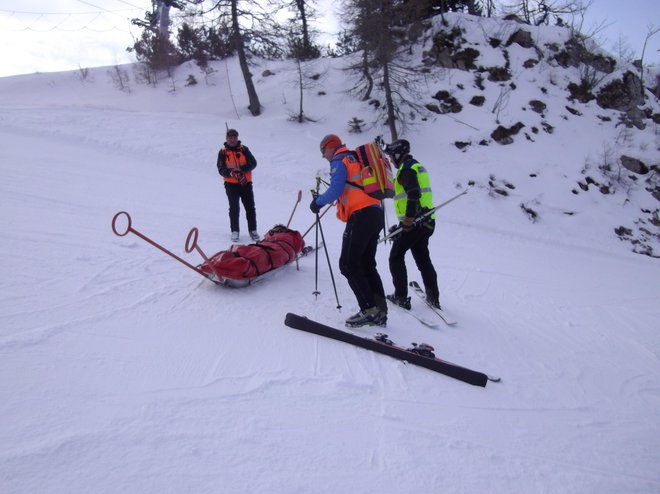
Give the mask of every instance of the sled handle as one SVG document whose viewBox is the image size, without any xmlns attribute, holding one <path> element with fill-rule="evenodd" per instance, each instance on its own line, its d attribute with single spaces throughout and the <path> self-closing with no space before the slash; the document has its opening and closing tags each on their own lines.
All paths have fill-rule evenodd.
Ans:
<svg viewBox="0 0 660 494">
<path fill-rule="evenodd" d="M 125 211 L 121 211 L 116 213 L 112 221 L 112 229 L 115 234 L 116 235 L 121 237 L 126 236 L 129 232 L 134 231 L 132 228 L 132 220 L 129 214 Z M 120 216 L 125 214 L 127 222 L 126 230 L 124 233 L 120 233 L 117 229 L 117 221 Z"/>
<path fill-rule="evenodd" d="M 197 239 L 198 241 L 198 229 L 194 226 L 190 231 L 186 239 L 185 248 L 186 253 L 190 253 L 196 248 L 198 248 Z"/>
<path fill-rule="evenodd" d="M 190 254 L 194 249 L 198 252 L 203 259 L 205 264 L 209 266 L 219 281 L 223 279 L 223 278 L 216 270 L 214 266 L 206 255 L 199 246 L 198 243 L 199 232 L 197 227 L 192 227 L 186 239 L 185 246 L 185 251 Z"/>
<path fill-rule="evenodd" d="M 122 211 L 116 213 L 112 221 L 112 230 L 116 235 L 121 237 L 125 236 L 129 233 L 132 233 L 163 252 L 206 278 L 210 279 L 210 276 L 186 261 L 179 257 L 144 235 L 140 232 L 132 228 L 132 219 L 128 212 Z M 124 215 L 127 222 L 126 230 L 123 233 L 119 231 L 117 225 L 118 219 Z"/>
<path fill-rule="evenodd" d="M 288 229 L 292 219 L 297 207 L 300 202 L 302 198 L 302 190 L 299 190 L 296 203 L 294 205 L 292 212 L 286 225 L 286 229 L 287 227 Z"/>
</svg>

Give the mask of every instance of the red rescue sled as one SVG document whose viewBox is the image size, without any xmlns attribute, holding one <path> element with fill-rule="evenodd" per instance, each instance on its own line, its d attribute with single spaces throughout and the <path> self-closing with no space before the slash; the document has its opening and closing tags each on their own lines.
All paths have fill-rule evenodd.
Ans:
<svg viewBox="0 0 660 494">
<path fill-rule="evenodd" d="M 251 245 L 232 245 L 230 249 L 221 251 L 208 258 L 198 244 L 198 231 L 196 227 L 191 229 L 186 240 L 185 249 L 188 254 L 196 250 L 204 260 L 202 264 L 195 266 L 171 252 L 133 228 L 131 216 L 126 211 L 121 211 L 114 216 L 112 222 L 112 229 L 115 234 L 122 237 L 131 232 L 202 276 L 217 284 L 233 287 L 243 287 L 253 283 L 281 268 L 295 261 L 313 249 L 305 246 L 303 236 L 297 231 L 282 225 L 277 225 L 267 232 L 263 240 Z M 122 221 L 126 223 L 125 228 L 120 226 Z"/>
</svg>

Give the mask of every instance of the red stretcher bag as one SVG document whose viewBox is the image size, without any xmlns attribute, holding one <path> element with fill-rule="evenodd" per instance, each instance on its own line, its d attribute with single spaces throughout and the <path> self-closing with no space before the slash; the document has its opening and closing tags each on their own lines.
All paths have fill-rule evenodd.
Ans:
<svg viewBox="0 0 660 494">
<path fill-rule="evenodd" d="M 232 245 L 229 250 L 222 251 L 217 253 L 209 259 L 211 266 L 206 262 L 199 267 L 209 275 L 217 275 L 227 279 L 240 280 L 248 280 L 259 276 L 294 261 L 296 257 L 303 249 L 305 244 L 301 234 L 297 231 L 289 229 L 282 225 L 276 225 L 265 235 L 264 239 L 254 244 L 244 245 Z"/>
</svg>

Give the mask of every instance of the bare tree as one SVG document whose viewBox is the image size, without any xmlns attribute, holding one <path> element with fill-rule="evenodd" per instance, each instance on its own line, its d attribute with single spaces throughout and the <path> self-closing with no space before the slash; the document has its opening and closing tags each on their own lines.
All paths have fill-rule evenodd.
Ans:
<svg viewBox="0 0 660 494">
<path fill-rule="evenodd" d="M 420 103 L 422 99 L 417 88 L 427 78 L 422 70 L 411 63 L 409 54 L 404 46 L 411 26 L 422 18 L 415 9 L 418 4 L 396 0 L 357 0 L 345 5 L 345 18 L 349 23 L 348 33 L 358 39 L 357 47 L 362 51 L 360 59 L 349 68 L 359 73 L 359 79 L 353 90 L 362 94 L 363 99 L 369 98 L 374 90 L 381 91 L 385 104 L 374 103 L 381 113 L 380 117 L 388 127 L 393 140 L 398 138 L 399 130 L 406 126 L 417 113 L 425 113 L 426 109 Z"/>
<path fill-rule="evenodd" d="M 284 43 L 282 33 L 275 21 L 275 13 L 281 6 L 255 0 L 196 0 L 189 3 L 194 3 L 195 8 L 190 9 L 188 15 L 192 24 L 197 19 L 229 30 L 228 36 L 239 60 L 239 64 L 249 99 L 248 109 L 253 116 L 257 116 L 261 114 L 262 109 L 250 70 L 250 59 L 251 55 L 272 56 L 282 56 Z"/>
<path fill-rule="evenodd" d="M 647 46 L 649 39 L 659 32 L 660 32 L 660 27 L 655 27 L 651 23 L 647 28 L 647 32 L 644 43 L 640 60 L 640 76 L 642 89 L 644 86 L 644 58 Z"/>
<path fill-rule="evenodd" d="M 527 22 L 534 25 L 546 25 L 552 22 L 559 23 L 564 23 L 560 16 L 565 15 L 571 16 L 582 15 L 591 4 L 593 0 L 518 0 L 512 4 L 507 6 L 503 6 L 504 11 L 518 15 Z"/>
<path fill-rule="evenodd" d="M 303 61 L 320 57 L 320 51 L 314 42 L 315 33 L 310 27 L 310 21 L 316 19 L 317 13 L 312 1 L 308 0 L 289 0 L 287 7 L 294 12 L 294 17 L 291 22 L 291 31 L 300 34 L 293 36 L 290 31 L 289 42 L 292 57 Z"/>
<path fill-rule="evenodd" d="M 495 15 L 497 8 L 496 10 L 495 0 L 482 0 L 482 3 L 485 9 L 485 16 L 489 18 Z"/>
<path fill-rule="evenodd" d="M 310 90 L 318 85 L 318 81 L 321 77 L 321 74 L 313 72 L 311 68 L 313 63 L 299 59 L 296 59 L 296 79 L 294 84 L 299 91 L 299 108 L 298 113 L 290 115 L 290 119 L 299 123 L 303 123 L 307 121 L 315 122 L 316 120 L 304 113 L 304 95 L 306 90 Z"/>
<path fill-rule="evenodd" d="M 238 0 L 230 0 L 231 12 L 231 22 L 235 46 L 238 56 L 241 69 L 248 94 L 249 102 L 248 108 L 253 116 L 257 116 L 261 114 L 261 106 L 251 75 L 249 68 L 248 63 L 244 39 L 240 28 L 239 19 Z"/>
</svg>

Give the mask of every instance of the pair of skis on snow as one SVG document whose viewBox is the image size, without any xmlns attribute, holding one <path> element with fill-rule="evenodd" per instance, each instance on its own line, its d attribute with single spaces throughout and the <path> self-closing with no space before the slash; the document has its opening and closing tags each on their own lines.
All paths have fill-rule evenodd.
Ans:
<svg viewBox="0 0 660 494">
<path fill-rule="evenodd" d="M 422 301 L 446 324 L 452 327 L 458 323 L 448 315 L 445 311 L 430 304 L 426 299 L 426 294 L 419 284 L 415 281 L 411 281 L 409 285 L 415 295 Z M 419 322 L 428 327 L 433 328 L 437 328 L 438 324 L 436 322 L 423 317 L 413 310 L 409 310 L 392 303 L 393 306 L 418 320 Z"/>
<path fill-rule="evenodd" d="M 386 334 L 378 333 L 371 338 L 361 336 L 331 327 L 299 315 L 287 312 L 285 319 L 285 326 L 347 343 L 401 360 L 442 374 L 472 385 L 485 387 L 488 382 L 499 382 L 501 378 L 492 376 L 440 359 L 435 356 L 433 347 L 424 343 L 418 344 L 414 342 L 410 348 L 400 347 L 390 340 Z"/>
<path fill-rule="evenodd" d="M 414 343 L 408 348 L 397 346 L 385 333 L 377 333 L 370 338 L 361 336 L 328 326 L 299 315 L 288 313 L 285 319 L 286 326 L 351 344 L 363 348 L 377 352 L 419 366 L 423 367 L 473 385 L 485 387 L 488 382 L 498 382 L 502 379 L 472 370 L 436 357 L 435 350 L 431 345 L 424 343 Z M 422 300 L 448 325 L 456 325 L 455 321 L 451 320 L 444 311 L 428 303 L 424 292 L 417 282 L 413 281 L 409 284 L 413 292 Z M 438 327 L 433 321 L 428 321 L 412 311 L 396 306 L 401 310 L 414 317 L 427 327 Z"/>
</svg>

